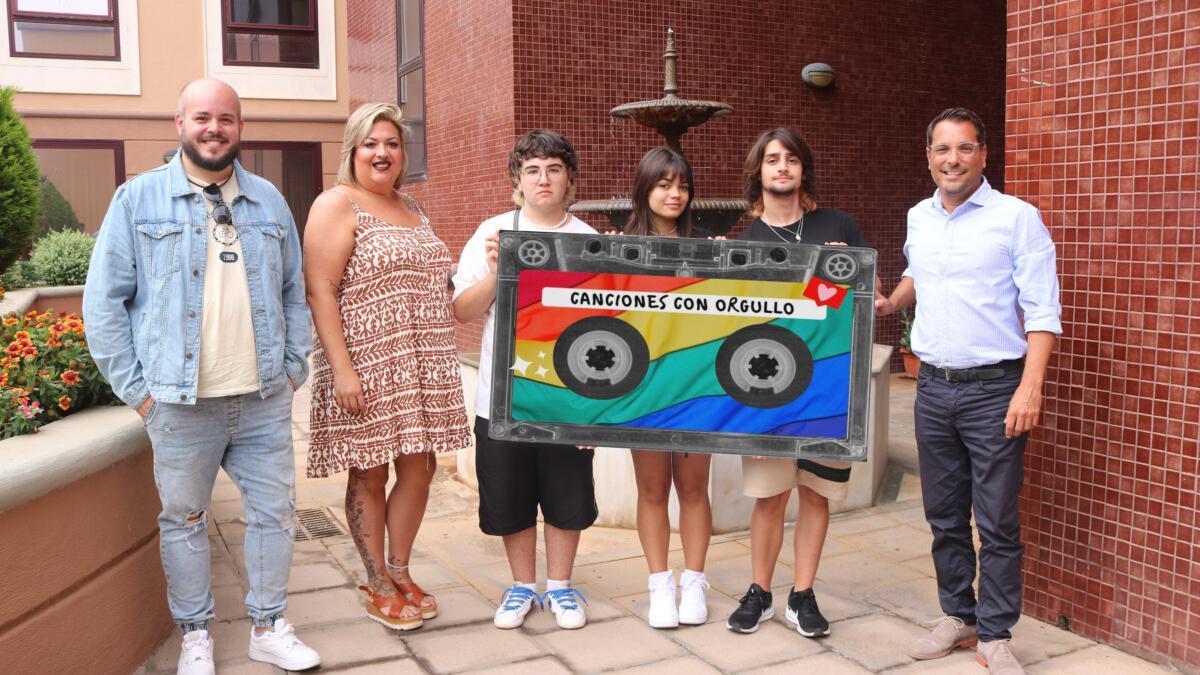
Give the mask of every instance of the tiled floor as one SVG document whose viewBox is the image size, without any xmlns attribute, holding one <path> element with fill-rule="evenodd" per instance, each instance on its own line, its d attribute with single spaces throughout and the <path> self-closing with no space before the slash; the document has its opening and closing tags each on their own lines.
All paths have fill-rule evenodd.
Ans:
<svg viewBox="0 0 1200 675">
<path fill-rule="evenodd" d="M 791 555 L 783 555 L 775 573 L 775 619 L 751 636 L 729 632 L 723 624 L 750 579 L 748 534 L 743 532 L 714 536 L 708 559 L 710 621 L 706 625 L 663 631 L 646 626 L 646 569 L 634 531 L 594 528 L 583 535 L 574 579 L 589 601 L 589 625 L 580 631 L 558 631 L 549 613 L 534 612 L 522 629 L 501 632 L 490 624 L 499 590 L 511 581 L 500 540 L 482 535 L 476 526 L 476 494 L 453 477 L 454 457 L 441 457 L 426 519 L 419 535 L 412 565 L 415 578 L 428 590 L 437 592 L 441 615 L 414 632 L 395 634 L 365 618 L 355 585 L 362 580 L 361 567 L 349 536 L 297 542 L 288 612 L 301 637 L 323 654 L 322 673 L 559 673 L 621 670 L 630 673 L 915 673 L 985 673 L 967 649 L 935 662 L 914 662 L 905 655 L 908 643 L 925 630 L 920 623 L 939 616 L 929 554 L 930 535 L 922 516 L 916 476 L 906 474 L 895 502 L 833 517 L 816 587 L 822 610 L 832 622 L 832 636 L 818 641 L 800 637 L 782 618 L 790 576 Z M 241 558 L 242 514 L 235 490 L 222 473 L 211 510 L 216 526 L 210 530 L 218 621 L 212 628 L 219 674 L 281 672 L 246 658 L 249 623 L 244 614 L 245 580 Z M 1170 672 L 1142 660 L 1026 617 L 1014 629 L 1015 650 L 1031 674 L 1147 673 Z M 892 381 L 892 465 L 915 469 L 911 424 L 912 383 L 898 378 Z M 340 520 L 345 478 L 299 479 L 297 508 L 323 508 Z M 173 635 L 137 674 L 174 673 L 179 640 Z M 307 389 L 297 398 L 295 424 L 297 466 L 302 477 L 307 443 Z M 677 537 L 671 563 L 680 568 Z M 791 550 L 790 527 L 783 551 Z"/>
</svg>

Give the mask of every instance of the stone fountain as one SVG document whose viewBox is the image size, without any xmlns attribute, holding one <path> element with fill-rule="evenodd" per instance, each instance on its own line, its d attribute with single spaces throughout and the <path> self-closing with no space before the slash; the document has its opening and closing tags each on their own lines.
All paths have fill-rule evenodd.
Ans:
<svg viewBox="0 0 1200 675">
<path fill-rule="evenodd" d="M 629 119 L 656 130 L 665 139 L 666 145 L 683 153 L 680 140 L 688 129 L 701 125 L 713 118 L 731 114 L 735 111 L 726 103 L 685 99 L 680 97 L 676 76 L 677 55 L 673 29 L 668 28 L 664 61 L 664 94 L 663 98 L 621 104 L 609 111 L 612 117 Z M 698 198 L 691 205 L 693 222 L 718 234 L 724 234 L 738 221 L 748 207 L 743 199 Z M 585 200 L 575 203 L 570 210 L 576 213 L 603 213 L 617 230 L 623 229 L 633 206 L 629 198 L 614 198 L 605 200 Z"/>
</svg>

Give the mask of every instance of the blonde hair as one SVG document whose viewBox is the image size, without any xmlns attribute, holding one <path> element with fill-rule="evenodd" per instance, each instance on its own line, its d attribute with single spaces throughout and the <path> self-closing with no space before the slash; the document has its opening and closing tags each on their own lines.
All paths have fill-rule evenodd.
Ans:
<svg viewBox="0 0 1200 675">
<path fill-rule="evenodd" d="M 346 123 L 342 148 L 340 154 L 337 178 L 337 183 L 361 187 L 354 174 L 354 152 L 368 137 L 375 123 L 382 119 L 391 122 L 399 131 L 402 141 L 407 142 L 411 139 L 412 133 L 409 127 L 404 123 L 403 114 L 399 107 L 391 103 L 364 103 L 351 114 Z M 403 183 L 407 175 L 408 155 L 404 150 L 402 156 L 401 171 L 392 188 L 399 188 Z"/>
</svg>

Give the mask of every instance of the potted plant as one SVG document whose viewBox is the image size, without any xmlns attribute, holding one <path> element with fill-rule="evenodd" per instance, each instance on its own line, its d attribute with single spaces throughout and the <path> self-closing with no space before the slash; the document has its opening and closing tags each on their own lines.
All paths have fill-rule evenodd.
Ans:
<svg viewBox="0 0 1200 675">
<path fill-rule="evenodd" d="M 905 376 L 909 378 L 916 378 L 919 372 L 920 360 L 911 350 L 911 335 L 914 317 L 910 308 L 906 307 L 899 310 L 902 332 L 899 342 L 899 350 L 902 356 L 904 366 Z"/>
</svg>

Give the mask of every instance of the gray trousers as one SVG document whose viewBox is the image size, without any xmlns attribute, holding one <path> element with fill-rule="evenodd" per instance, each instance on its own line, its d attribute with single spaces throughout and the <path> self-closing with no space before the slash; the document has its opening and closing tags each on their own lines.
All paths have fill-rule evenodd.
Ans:
<svg viewBox="0 0 1200 675">
<path fill-rule="evenodd" d="M 925 514 L 933 535 L 932 554 L 936 570 L 940 604 L 944 613 L 976 625 L 981 641 L 1006 639 L 1020 615 L 1022 592 L 1021 566 L 1024 549 L 1020 539 L 1018 497 L 1023 481 L 1023 453 L 1027 434 L 1007 439 L 1004 434 L 1004 420 L 1013 394 L 1022 377 L 1019 369 L 993 381 L 948 382 L 924 372 L 919 376 L 914 418 Z M 978 603 L 973 588 L 977 564 L 971 529 L 972 508 L 980 538 Z"/>
</svg>

